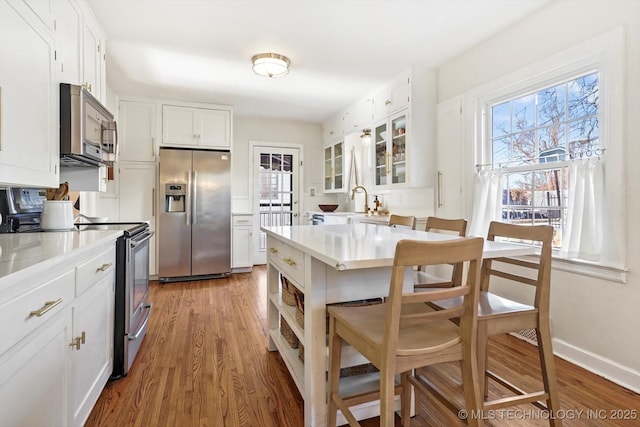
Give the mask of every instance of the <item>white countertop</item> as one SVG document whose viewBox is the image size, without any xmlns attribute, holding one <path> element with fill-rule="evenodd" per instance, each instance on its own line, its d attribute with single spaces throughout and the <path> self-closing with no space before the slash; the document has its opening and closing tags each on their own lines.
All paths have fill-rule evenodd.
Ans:
<svg viewBox="0 0 640 427">
<path fill-rule="evenodd" d="M 270 236 L 277 238 L 339 270 L 392 266 L 397 241 L 404 239 L 427 241 L 438 241 L 456 238 L 450 235 L 420 231 L 416 231 L 404 228 L 394 228 L 373 224 L 360 223 L 343 225 L 319 225 L 264 227 L 260 228 Z M 534 253 L 534 247 L 527 245 L 485 241 L 483 256 L 492 258 L 504 256 L 513 256 L 528 255 Z"/>
<path fill-rule="evenodd" d="M 77 255 L 98 245 L 112 241 L 122 234 L 122 231 L 104 230 L 87 230 L 83 231 L 72 231 L 0 234 L 0 289 L 10 281 L 19 280 L 20 277 L 40 272 L 63 261 L 70 256 Z"/>
</svg>

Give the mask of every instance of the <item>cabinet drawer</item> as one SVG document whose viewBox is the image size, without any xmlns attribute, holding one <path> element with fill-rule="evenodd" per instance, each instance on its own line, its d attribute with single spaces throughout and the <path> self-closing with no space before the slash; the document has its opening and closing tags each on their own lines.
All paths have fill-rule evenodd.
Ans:
<svg viewBox="0 0 640 427">
<path fill-rule="evenodd" d="M 42 324 L 47 322 L 74 299 L 74 270 L 69 270 L 61 275 L 13 299 L 3 302 L 0 306 L 0 348 L 0 355 Z"/>
<path fill-rule="evenodd" d="M 115 250 L 110 248 L 76 267 L 76 282 L 75 293 L 76 297 L 80 295 L 90 287 L 112 271 L 115 267 Z"/>
<path fill-rule="evenodd" d="M 233 218 L 233 225 L 242 226 L 248 226 L 252 225 L 252 216 L 250 215 L 234 215 Z"/>
<path fill-rule="evenodd" d="M 276 239 L 269 239 L 269 247 L 268 249 L 269 261 L 276 265 L 279 270 L 284 273 L 296 282 L 300 287 L 304 287 L 304 256 L 303 252 Z"/>
</svg>

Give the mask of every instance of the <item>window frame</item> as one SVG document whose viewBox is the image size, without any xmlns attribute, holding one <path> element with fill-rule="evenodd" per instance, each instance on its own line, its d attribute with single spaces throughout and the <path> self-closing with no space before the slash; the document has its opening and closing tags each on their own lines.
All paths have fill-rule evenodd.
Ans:
<svg viewBox="0 0 640 427">
<path fill-rule="evenodd" d="M 624 168 L 624 126 L 626 117 L 624 106 L 626 99 L 624 73 L 624 29 L 619 27 L 515 71 L 470 90 L 467 99 L 467 110 L 473 115 L 469 131 L 473 138 L 473 154 L 467 163 L 468 183 L 476 170 L 476 166 L 492 163 L 492 145 L 490 127 L 491 106 L 506 100 L 515 98 L 597 70 L 599 74 L 600 106 L 600 148 L 606 149 L 605 164 L 605 218 L 607 226 L 607 237 L 602 260 L 598 262 L 563 258 L 557 249 L 553 251 L 554 268 L 626 284 L 626 214 Z"/>
</svg>

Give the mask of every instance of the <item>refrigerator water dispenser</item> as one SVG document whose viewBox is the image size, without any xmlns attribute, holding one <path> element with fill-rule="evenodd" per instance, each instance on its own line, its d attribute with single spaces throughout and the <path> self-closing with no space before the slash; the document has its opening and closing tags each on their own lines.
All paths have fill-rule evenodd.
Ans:
<svg viewBox="0 0 640 427">
<path fill-rule="evenodd" d="M 165 185 L 165 212 L 185 212 L 186 184 L 182 183 L 169 183 Z"/>
</svg>

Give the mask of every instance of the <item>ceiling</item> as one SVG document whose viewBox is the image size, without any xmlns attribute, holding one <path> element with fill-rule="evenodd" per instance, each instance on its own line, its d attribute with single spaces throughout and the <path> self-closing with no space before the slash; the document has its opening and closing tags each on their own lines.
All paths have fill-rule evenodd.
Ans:
<svg viewBox="0 0 640 427">
<path fill-rule="evenodd" d="M 232 105 L 236 115 L 321 122 L 377 88 L 410 66 L 437 66 L 514 23 L 551 0 L 141 0 L 87 0 L 107 34 L 107 83 L 118 94 Z M 285 77 L 274 79 L 254 75 L 250 62 L 252 55 L 264 52 L 276 52 L 291 58 L 290 73 Z"/>
</svg>

